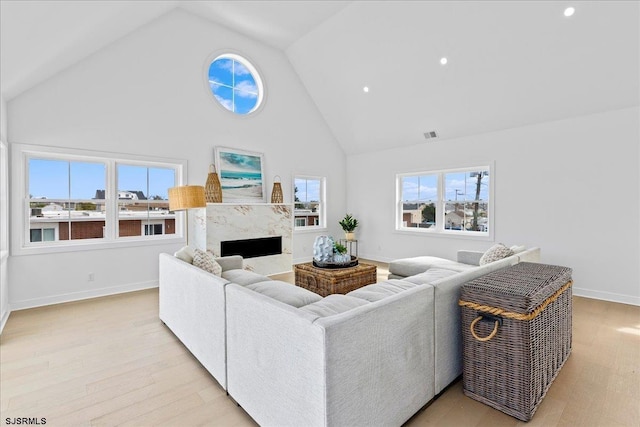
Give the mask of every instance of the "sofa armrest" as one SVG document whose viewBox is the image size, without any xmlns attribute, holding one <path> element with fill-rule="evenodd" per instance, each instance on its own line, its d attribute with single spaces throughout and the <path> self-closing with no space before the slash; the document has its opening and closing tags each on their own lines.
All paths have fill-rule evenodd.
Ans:
<svg viewBox="0 0 640 427">
<path fill-rule="evenodd" d="M 473 265 L 479 265 L 480 259 L 485 252 L 478 251 L 462 250 L 457 251 L 457 261 L 461 263 Z"/>
<path fill-rule="evenodd" d="M 228 281 L 168 254 L 162 252 L 159 256 L 159 317 L 185 346 L 215 378 L 226 390 L 226 372 L 225 299 L 224 288 Z"/>
<path fill-rule="evenodd" d="M 216 258 L 216 262 L 222 267 L 222 271 L 226 271 L 236 269 L 243 269 L 243 257 L 239 255 L 234 255 L 230 256 Z"/>
</svg>

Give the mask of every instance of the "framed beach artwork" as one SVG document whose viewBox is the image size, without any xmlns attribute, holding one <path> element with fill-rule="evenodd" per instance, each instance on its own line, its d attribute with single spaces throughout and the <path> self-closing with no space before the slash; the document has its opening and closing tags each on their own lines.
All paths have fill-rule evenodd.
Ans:
<svg viewBox="0 0 640 427">
<path fill-rule="evenodd" d="M 222 193 L 222 199 L 224 203 L 266 203 L 266 195 L 264 177 L 264 161 L 262 153 L 253 152 L 226 147 L 215 147 L 215 159 L 221 183 Z"/>
</svg>

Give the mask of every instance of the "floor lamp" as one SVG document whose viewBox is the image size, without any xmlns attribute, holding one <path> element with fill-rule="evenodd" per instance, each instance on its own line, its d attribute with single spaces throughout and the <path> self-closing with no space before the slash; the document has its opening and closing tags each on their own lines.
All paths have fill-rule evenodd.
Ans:
<svg viewBox="0 0 640 427">
<path fill-rule="evenodd" d="M 206 207 L 205 194 L 204 186 L 189 185 L 174 187 L 168 189 L 169 205 L 169 211 L 185 211 L 194 208 L 202 208 Z M 189 245 L 188 226 L 188 222 L 184 221 L 187 225 L 186 235 L 187 245 Z"/>
</svg>

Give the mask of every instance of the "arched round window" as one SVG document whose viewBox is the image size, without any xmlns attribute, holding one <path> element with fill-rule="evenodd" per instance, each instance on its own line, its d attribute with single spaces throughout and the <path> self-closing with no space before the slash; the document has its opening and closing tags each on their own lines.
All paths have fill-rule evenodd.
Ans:
<svg viewBox="0 0 640 427">
<path fill-rule="evenodd" d="M 260 106 L 263 99 L 263 86 L 262 81 L 257 71 L 253 65 L 244 58 L 235 54 L 224 54 L 218 56 L 211 62 L 208 72 L 209 87 L 216 100 L 226 109 L 240 115 L 246 115 L 252 113 Z"/>
</svg>

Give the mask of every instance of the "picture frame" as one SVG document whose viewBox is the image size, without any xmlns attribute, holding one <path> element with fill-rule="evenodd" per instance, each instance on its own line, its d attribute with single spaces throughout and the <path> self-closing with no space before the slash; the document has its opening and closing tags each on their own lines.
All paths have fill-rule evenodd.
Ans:
<svg viewBox="0 0 640 427">
<path fill-rule="evenodd" d="M 264 157 L 262 153 L 238 149 L 229 147 L 218 146 L 214 148 L 215 162 L 220 177 L 222 192 L 222 197 L 223 203 L 266 203 L 266 189 L 264 175 Z"/>
</svg>

